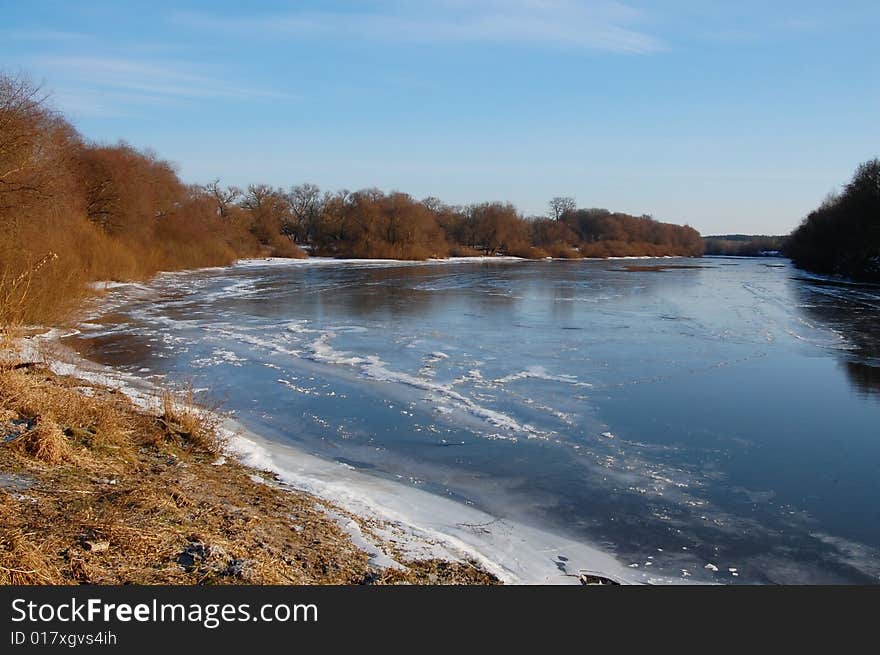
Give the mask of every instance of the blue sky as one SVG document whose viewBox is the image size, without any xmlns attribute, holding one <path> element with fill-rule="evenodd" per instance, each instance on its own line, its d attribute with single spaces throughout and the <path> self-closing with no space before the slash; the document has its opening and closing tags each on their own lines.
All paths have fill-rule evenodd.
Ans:
<svg viewBox="0 0 880 655">
<path fill-rule="evenodd" d="M 61 2 L 0 0 L 4 5 L 0 36 L 0 67 L 9 72 L 23 71 L 52 91 L 52 100 L 89 139 L 148 147 L 175 163 L 185 181 L 288 185 L 311 181 L 326 189 L 375 187 L 458 203 L 510 199 L 526 213 L 542 214 L 551 196 L 573 195 L 581 206 L 598 206 L 690 224 L 704 232 L 786 233 L 829 192 L 847 180 L 858 163 L 880 154 L 880 59 L 877 43 L 880 3 L 686 0 L 613 2 L 565 0 L 366 0 L 361 2 L 95 1 Z"/>
</svg>

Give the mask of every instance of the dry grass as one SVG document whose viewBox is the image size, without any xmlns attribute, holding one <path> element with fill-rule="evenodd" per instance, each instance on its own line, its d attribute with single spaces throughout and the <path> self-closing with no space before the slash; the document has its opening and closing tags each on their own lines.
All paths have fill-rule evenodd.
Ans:
<svg viewBox="0 0 880 655">
<path fill-rule="evenodd" d="M 48 315 L 35 307 L 53 307 L 59 309 L 69 309 L 80 296 L 79 292 L 73 291 L 79 284 L 76 274 L 68 275 L 68 279 L 60 280 L 60 273 L 58 263 L 59 256 L 51 250 L 40 255 L 22 247 L 11 235 L 7 234 L 4 243 L 0 243 L 0 255 L 2 259 L 0 266 L 0 332 L 13 336 L 23 323 Z"/>
<path fill-rule="evenodd" d="M 56 375 L 40 365 L 18 364 L 0 369 L 0 584 L 311 584 L 492 583 L 496 580 L 471 564 L 431 560 L 406 562 L 406 571 L 376 570 L 326 512 L 326 504 L 306 494 L 281 488 L 272 478 L 231 460 L 218 463 L 216 421 L 198 407 L 191 391 L 164 393 L 154 414 L 136 407 L 121 392 L 73 378 Z M 394 554 L 393 543 L 382 547 Z"/>
<path fill-rule="evenodd" d="M 180 391 L 165 389 L 160 396 L 161 408 L 161 421 L 169 437 L 180 437 L 192 448 L 211 454 L 217 454 L 222 451 L 223 441 L 220 435 L 219 426 L 220 417 L 215 408 L 205 408 L 197 403 L 195 392 L 191 385 Z"/>
<path fill-rule="evenodd" d="M 36 417 L 35 426 L 14 439 L 10 443 L 32 457 L 48 464 L 57 464 L 64 460 L 70 459 L 71 450 L 64 433 L 50 415 Z"/>
<path fill-rule="evenodd" d="M 13 440 L 24 439 L 26 443 L 28 433 L 34 433 L 33 441 L 53 441 L 56 429 L 95 452 L 118 451 L 129 445 L 128 437 L 132 429 L 131 417 L 119 410 L 128 402 L 121 395 L 103 391 L 95 395 L 96 387 L 85 382 L 79 381 L 82 386 L 77 387 L 74 382 L 68 380 L 64 384 L 50 383 L 66 379 L 57 377 L 40 365 L 19 365 L 0 370 L 0 407 L 15 414 L 30 427 L 28 432 Z"/>
<path fill-rule="evenodd" d="M 0 585 L 11 585 L 61 584 L 63 579 L 58 570 L 49 560 L 44 553 L 17 529 L 3 530 L 0 536 Z M 0 508 L 0 517 L 5 525 L 10 523 L 9 511 L 13 504 L 4 503 Z"/>
</svg>

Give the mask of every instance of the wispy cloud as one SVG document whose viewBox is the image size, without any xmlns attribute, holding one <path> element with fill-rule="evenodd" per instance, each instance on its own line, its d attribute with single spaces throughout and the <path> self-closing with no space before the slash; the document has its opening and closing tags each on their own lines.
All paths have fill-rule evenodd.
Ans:
<svg viewBox="0 0 880 655">
<path fill-rule="evenodd" d="M 42 71 L 61 83 L 52 84 L 57 90 L 54 97 L 66 110 L 89 116 L 131 116 L 146 107 L 166 105 L 213 98 L 227 99 L 292 98 L 287 94 L 231 84 L 227 81 L 195 72 L 187 63 L 170 61 L 148 61 L 106 56 L 43 56 L 33 58 L 29 63 L 34 70 Z"/>
<path fill-rule="evenodd" d="M 272 15 L 235 17 L 221 17 L 211 14 L 179 11 L 173 17 L 177 23 L 198 29 L 307 38 L 333 37 L 378 40 L 385 42 L 510 44 L 557 48 L 643 54 L 661 50 L 665 47 L 660 39 L 635 28 L 645 19 L 642 13 L 626 5 L 614 2 L 592 2 L 573 0 L 433 0 L 419 3 L 390 2 L 386 0 L 352 12 L 298 11 Z"/>
</svg>

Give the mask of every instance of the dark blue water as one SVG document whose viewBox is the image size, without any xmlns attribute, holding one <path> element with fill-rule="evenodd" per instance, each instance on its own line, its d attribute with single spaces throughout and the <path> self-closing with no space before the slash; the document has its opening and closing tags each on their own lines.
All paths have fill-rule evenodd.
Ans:
<svg viewBox="0 0 880 655">
<path fill-rule="evenodd" d="M 147 286 L 129 285 L 111 289 L 95 318 L 84 325 L 74 344 L 89 356 L 153 380 L 191 380 L 255 430 L 321 455 L 606 548 L 631 565 L 676 578 L 730 582 L 880 582 L 880 427 L 880 288 L 829 282 L 801 274 L 781 259 L 705 259 L 404 264 L 341 262 L 249 262 L 232 268 L 164 275 Z"/>
</svg>

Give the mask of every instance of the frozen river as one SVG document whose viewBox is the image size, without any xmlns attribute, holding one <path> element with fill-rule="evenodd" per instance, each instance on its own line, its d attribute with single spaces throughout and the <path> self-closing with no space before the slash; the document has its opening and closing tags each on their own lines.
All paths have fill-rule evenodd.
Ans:
<svg viewBox="0 0 880 655">
<path fill-rule="evenodd" d="M 880 288 L 823 281 L 794 270 L 785 260 L 708 258 L 700 260 L 516 261 L 415 263 L 253 260 L 228 268 L 162 275 L 148 285 L 116 285 L 70 343 L 90 358 L 155 382 L 191 380 L 257 433 L 359 470 L 454 499 L 492 514 L 604 549 L 632 570 L 682 581 L 805 583 L 880 581 Z"/>
</svg>

